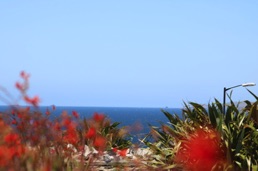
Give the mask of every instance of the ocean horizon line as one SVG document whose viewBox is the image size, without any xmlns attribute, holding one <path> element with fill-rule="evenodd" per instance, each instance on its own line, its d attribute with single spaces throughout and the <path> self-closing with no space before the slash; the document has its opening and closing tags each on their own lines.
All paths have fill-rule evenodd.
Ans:
<svg viewBox="0 0 258 171">
<path fill-rule="evenodd" d="M 162 107 L 147 107 L 143 106 L 145 107 L 135 106 L 137 107 L 131 106 L 88 106 L 72 105 L 40 105 L 36 107 L 42 108 L 40 107 L 50 107 L 54 106 L 59 108 L 62 107 L 60 108 L 66 107 L 73 108 L 71 107 L 78 108 L 78 107 L 81 108 L 85 107 L 88 108 L 140 108 L 145 109 L 143 108 L 148 109 L 183 109 L 179 107 L 166 107 L 168 106 Z M 15 108 L 15 106 L 20 107 L 34 107 L 36 106 L 29 105 L 0 105 L 0 107 L 10 107 L 14 106 Z"/>
</svg>

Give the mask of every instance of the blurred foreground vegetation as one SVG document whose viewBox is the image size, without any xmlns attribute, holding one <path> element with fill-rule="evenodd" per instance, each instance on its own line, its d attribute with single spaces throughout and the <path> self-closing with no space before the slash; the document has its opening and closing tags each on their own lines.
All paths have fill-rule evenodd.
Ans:
<svg viewBox="0 0 258 171">
<path fill-rule="evenodd" d="M 227 104 L 225 114 L 223 114 L 223 106 L 217 99 L 205 106 L 193 102 L 185 103 L 182 111 L 183 117 L 163 111 L 168 120 L 166 124 L 162 123 L 159 127 L 150 126 L 151 130 L 147 135 L 136 144 L 131 142 L 130 126 L 118 128 L 119 123 L 110 121 L 105 115 L 97 113 L 93 114 L 92 118 L 80 118 L 79 114 L 75 111 L 71 113 L 63 112 L 58 118 L 50 119 L 51 112 L 55 111 L 55 106 L 52 106 L 43 113 L 38 110 L 40 99 L 36 96 L 32 97 L 27 94 L 29 82 L 29 75 L 22 71 L 21 76 L 23 83 L 17 82 L 16 85 L 21 94 L 20 98 L 32 107 L 21 107 L 15 103 L 10 106 L 9 110 L 0 112 L 0 170 L 36 170 L 40 171 L 55 170 L 154 170 L 185 170 L 189 171 L 210 170 L 258 170 L 258 98 L 255 94 L 248 90 L 252 94 L 256 102 L 244 101 L 245 105 L 240 108 L 229 96 L 230 104 Z M 145 153 L 137 153 L 144 146 Z M 3 93 L 8 96 L 8 92 L 3 89 Z"/>
</svg>

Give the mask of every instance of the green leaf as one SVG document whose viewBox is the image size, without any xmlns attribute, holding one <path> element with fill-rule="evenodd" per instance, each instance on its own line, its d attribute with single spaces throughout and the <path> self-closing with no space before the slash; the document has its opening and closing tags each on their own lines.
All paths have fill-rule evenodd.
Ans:
<svg viewBox="0 0 258 171">
<path fill-rule="evenodd" d="M 223 112 L 223 108 L 221 103 L 215 98 L 215 103 L 218 108 L 221 112 L 222 114 Z"/>
<path fill-rule="evenodd" d="M 170 123 L 177 124 L 177 120 L 168 112 L 163 110 L 161 110 L 165 115 L 168 119 Z"/>
<path fill-rule="evenodd" d="M 210 105 L 209 103 L 208 108 L 210 121 L 214 128 L 218 127 L 217 126 L 217 122 L 216 117 L 217 119 L 216 113 L 214 109 L 213 105 Z"/>
<path fill-rule="evenodd" d="M 248 89 L 247 90 L 248 92 L 253 95 L 256 100 L 258 100 L 258 97 L 252 92 Z"/>
<path fill-rule="evenodd" d="M 242 129 L 240 134 L 237 139 L 237 146 L 236 144 L 235 154 L 238 154 L 240 151 L 242 147 L 242 142 L 244 137 L 245 129 Z"/>
<path fill-rule="evenodd" d="M 189 103 L 196 109 L 197 109 L 198 112 L 201 112 L 207 115 L 208 115 L 208 114 L 205 108 L 201 105 L 197 103 L 191 102 Z"/>
<path fill-rule="evenodd" d="M 258 105 L 258 101 L 257 101 L 254 103 L 253 104 L 249 112 L 248 117 L 248 121 L 250 121 L 251 117 L 257 124 L 258 122 L 258 115 L 257 117 L 258 113 L 257 107 Z"/>
<path fill-rule="evenodd" d="M 120 123 L 119 122 L 115 122 L 109 127 L 113 128 L 117 127 Z"/>
</svg>

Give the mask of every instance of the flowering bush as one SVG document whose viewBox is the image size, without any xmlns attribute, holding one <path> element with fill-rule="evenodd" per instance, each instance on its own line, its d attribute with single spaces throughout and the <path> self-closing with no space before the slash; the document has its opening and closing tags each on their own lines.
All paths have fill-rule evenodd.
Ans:
<svg viewBox="0 0 258 171">
<path fill-rule="evenodd" d="M 176 115 L 173 115 L 165 111 L 163 111 L 169 121 L 169 124 L 164 124 L 159 128 L 153 127 L 151 132 L 144 140 L 146 145 L 151 148 L 156 155 L 155 160 L 159 161 L 152 164 L 159 165 L 164 168 L 189 170 L 191 171 L 198 170 L 258 170 L 258 134 L 257 109 L 258 101 L 253 103 L 245 100 L 246 106 L 241 108 L 233 102 L 230 97 L 231 103 L 227 106 L 226 115 L 223 114 L 222 105 L 219 101 L 215 99 L 215 103 L 210 104 L 206 107 L 196 103 L 185 104 L 185 108 L 182 110 L 183 114 L 183 119 Z M 146 140 L 150 137 L 155 140 L 152 142 Z M 254 97 L 257 101 L 258 97 L 248 90 Z"/>
<path fill-rule="evenodd" d="M 14 161 L 22 157 L 23 154 L 25 154 L 26 149 L 24 145 L 21 143 L 21 139 L 19 135 L 13 131 L 11 127 L 9 125 L 5 124 L 3 120 L 1 118 L 0 121 L 0 133 L 1 137 L 0 142 L 0 167 L 10 167 L 11 162 L 9 161 Z"/>
<path fill-rule="evenodd" d="M 4 169 L 25 170 L 51 170 L 53 169 L 62 170 L 79 168 L 81 170 L 85 169 L 105 151 L 112 150 L 112 148 L 118 148 L 119 150 L 118 155 L 122 155 L 121 151 L 130 147 L 131 143 L 127 138 L 129 135 L 125 127 L 118 129 L 117 127 L 120 123 L 112 123 L 104 114 L 94 113 L 92 118 L 85 118 L 81 119 L 79 114 L 75 111 L 70 114 L 64 112 L 58 117 L 54 119 L 50 119 L 51 112 L 57 109 L 54 105 L 43 114 L 39 109 L 39 103 L 40 101 L 38 96 L 30 97 L 27 93 L 29 85 L 29 76 L 26 72 L 21 72 L 22 83 L 18 82 L 15 84 L 16 88 L 21 92 L 22 98 L 30 107 L 22 107 L 18 105 L 10 106 L 9 110 L 1 113 L 0 118 L 0 170 Z M 91 155 L 94 151 L 96 150 L 94 158 Z M 85 152 L 89 146 L 90 151 Z M 91 154 L 86 155 L 87 152 Z"/>
</svg>

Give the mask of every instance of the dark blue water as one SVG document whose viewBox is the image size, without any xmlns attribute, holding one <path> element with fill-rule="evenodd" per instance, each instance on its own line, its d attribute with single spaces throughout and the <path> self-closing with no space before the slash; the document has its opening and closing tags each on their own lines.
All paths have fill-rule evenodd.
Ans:
<svg viewBox="0 0 258 171">
<path fill-rule="evenodd" d="M 102 113 L 103 114 L 107 116 L 111 121 L 112 122 L 118 122 L 120 123 L 119 127 L 127 126 L 134 127 L 140 123 L 142 127 L 142 129 L 141 129 L 136 132 L 133 133 L 136 134 L 144 134 L 149 133 L 150 129 L 149 125 L 156 126 L 160 126 L 161 123 L 166 123 L 169 121 L 168 120 L 162 112 L 162 108 L 150 108 L 118 107 L 76 107 L 58 106 L 57 105 L 56 110 L 53 111 L 51 106 L 49 107 L 42 107 L 38 108 L 44 113 L 48 108 L 51 112 L 51 117 L 57 117 L 64 111 L 68 112 L 68 114 L 71 114 L 73 110 L 74 111 L 78 112 L 80 116 L 80 118 L 89 118 L 93 116 L 94 112 Z M 182 112 L 180 108 L 163 108 L 163 110 L 167 111 L 172 114 L 177 113 L 180 117 Z M 0 111 L 2 112 L 7 110 L 9 108 L 6 106 L 0 106 Z"/>
</svg>

